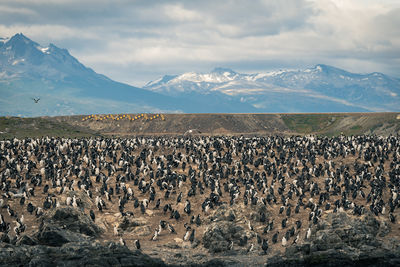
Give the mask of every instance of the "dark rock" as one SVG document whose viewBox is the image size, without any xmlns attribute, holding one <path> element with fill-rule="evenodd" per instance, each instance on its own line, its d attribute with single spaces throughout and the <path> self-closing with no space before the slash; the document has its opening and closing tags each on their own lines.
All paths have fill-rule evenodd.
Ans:
<svg viewBox="0 0 400 267">
<path fill-rule="evenodd" d="M 246 246 L 248 239 L 252 238 L 254 234 L 246 231 L 240 226 L 236 224 L 236 216 L 235 211 L 231 208 L 226 205 L 221 205 L 210 217 L 210 225 L 206 229 L 203 236 L 202 241 L 205 248 L 209 249 L 210 252 L 215 253 L 219 252 L 228 251 L 232 241 L 236 246 Z M 235 218 L 233 221 L 232 218 Z"/>
<path fill-rule="evenodd" d="M 27 235 L 24 235 L 22 236 L 17 240 L 16 245 L 27 245 L 32 246 L 37 244 L 37 240 L 36 240 L 33 238 Z"/>
<path fill-rule="evenodd" d="M 378 234 L 386 235 L 389 227 L 383 222 L 379 222 L 373 215 L 368 214 L 362 218 L 353 218 L 345 213 L 332 213 L 325 216 L 314 228 L 310 239 L 307 243 L 294 245 L 287 248 L 284 255 L 277 255 L 270 258 L 267 263 L 267 266 L 302 266 L 306 265 L 321 266 L 359 266 L 397 266 L 400 262 L 400 247 L 397 239 L 390 241 L 391 245 L 377 239 Z"/>
<path fill-rule="evenodd" d="M 118 226 L 119 229 L 125 231 L 132 231 L 135 227 L 144 226 L 148 224 L 148 221 L 144 218 L 139 218 L 123 217 L 119 223 Z"/>
<path fill-rule="evenodd" d="M 226 205 L 221 205 L 210 217 L 210 222 L 229 221 L 233 222 L 234 221 L 236 220 L 236 212 L 231 208 Z"/>
<path fill-rule="evenodd" d="M 74 232 L 84 234 L 88 236 L 93 236 L 93 237 L 97 236 L 102 232 L 101 228 L 96 225 L 90 218 L 90 217 L 77 208 L 69 207 L 61 207 L 47 213 L 43 218 L 41 222 L 45 225 L 49 224 L 57 226 L 68 230 Z"/>
<path fill-rule="evenodd" d="M 10 238 L 7 233 L 3 233 L 0 238 L 0 242 L 9 243 L 10 243 Z"/>
<path fill-rule="evenodd" d="M 227 221 L 220 221 L 212 224 L 205 230 L 202 240 L 204 247 L 209 249 L 209 251 L 213 253 L 225 251 L 229 250 L 230 244 L 232 240 L 236 245 L 240 244 L 244 246 L 248 242 L 239 242 L 248 239 L 246 237 L 246 233 L 242 227 L 238 225 L 233 222 Z"/>
<path fill-rule="evenodd" d="M 210 267 L 221 266 L 233 266 L 238 265 L 238 262 L 230 259 L 224 259 L 214 258 L 209 261 L 202 264 L 196 265 L 191 265 L 194 266 Z"/>
<path fill-rule="evenodd" d="M 84 241 L 88 238 L 81 234 L 59 228 L 59 227 L 48 225 L 49 226 L 44 226 L 40 228 L 38 233 L 36 233 L 36 240 L 37 238 L 39 244 L 43 245 L 52 246 L 61 246 L 67 243 L 72 242 L 77 242 Z"/>
<path fill-rule="evenodd" d="M 79 209 L 68 207 L 62 207 L 49 212 L 43 218 L 38 231 L 31 236 L 23 236 L 17 240 L 16 245 L 8 244 L 4 242 L 0 243 L 0 266 L 4 266 L 8 265 L 13 266 L 166 266 L 161 260 L 152 258 L 143 254 L 139 250 L 131 251 L 126 247 L 112 242 L 110 246 L 104 246 L 92 240 L 101 233 L 99 227 L 93 223 L 91 219 Z"/>
<path fill-rule="evenodd" d="M 381 223 L 381 225 L 378 235 L 380 237 L 384 237 L 388 234 L 389 234 L 391 230 L 391 226 L 385 221 Z"/>
<path fill-rule="evenodd" d="M 117 245 L 113 248 L 109 248 L 105 246 L 95 245 L 89 242 L 71 242 L 59 247 L 51 247 L 39 245 L 35 246 L 24 246 L 0 245 L 0 265 L 3 266 L 7 265 L 14 266 L 102 266 L 166 266 L 161 260 L 152 258 L 143 254 L 139 251 L 131 251 L 126 247 Z"/>
</svg>

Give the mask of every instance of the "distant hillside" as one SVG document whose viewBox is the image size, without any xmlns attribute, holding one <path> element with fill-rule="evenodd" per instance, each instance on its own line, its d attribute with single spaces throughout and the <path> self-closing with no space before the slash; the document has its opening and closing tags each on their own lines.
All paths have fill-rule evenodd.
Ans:
<svg viewBox="0 0 400 267">
<path fill-rule="evenodd" d="M 163 114 L 164 120 L 159 117 L 152 120 L 139 119 L 131 121 L 126 118 L 115 120 L 108 118 L 103 120 L 89 119 L 82 121 L 88 116 L 74 116 L 27 118 L 4 117 L 0 118 L 0 139 L 19 137 L 37 137 L 44 136 L 67 137 L 96 136 L 123 136 L 158 135 L 266 135 L 276 134 L 283 135 L 299 135 L 310 134 L 336 136 L 342 133 L 347 135 L 373 134 L 386 136 L 400 134 L 400 113 L 334 113 L 332 114 Z M 138 114 L 131 114 L 132 119 Z"/>
</svg>

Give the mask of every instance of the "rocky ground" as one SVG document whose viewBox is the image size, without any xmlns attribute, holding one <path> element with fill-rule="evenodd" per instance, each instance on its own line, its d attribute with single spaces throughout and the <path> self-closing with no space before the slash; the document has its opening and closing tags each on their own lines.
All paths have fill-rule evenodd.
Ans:
<svg viewBox="0 0 400 267">
<path fill-rule="evenodd" d="M 118 242 L 106 242 L 101 238 L 102 230 L 77 208 L 65 207 L 54 210 L 41 219 L 41 223 L 38 230 L 32 234 L 23 235 L 17 239 L 9 240 L 3 234 L 0 246 L 0 265 L 17 266 L 170 266 L 254 266 L 260 265 L 275 266 L 303 266 L 307 265 L 324 266 L 400 266 L 400 243 L 397 237 L 386 238 L 391 231 L 391 225 L 386 222 L 379 221 L 371 213 L 359 218 L 353 218 L 345 212 L 327 214 L 323 220 L 312 228 L 311 238 L 307 241 L 289 246 L 283 251 L 265 254 L 258 250 L 249 252 L 245 249 L 239 247 L 233 250 L 226 250 L 229 240 L 235 239 L 239 240 L 250 233 L 237 224 L 233 218 L 235 211 L 223 205 L 211 218 L 211 222 L 204 235 L 196 244 L 169 242 L 140 250 L 122 245 Z"/>
</svg>

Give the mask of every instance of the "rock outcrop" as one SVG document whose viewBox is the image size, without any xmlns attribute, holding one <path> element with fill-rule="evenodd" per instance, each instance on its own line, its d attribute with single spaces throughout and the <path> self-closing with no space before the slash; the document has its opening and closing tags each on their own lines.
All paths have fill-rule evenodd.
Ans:
<svg viewBox="0 0 400 267">
<path fill-rule="evenodd" d="M 400 266 L 400 245 L 397 240 L 385 240 L 381 239 L 389 232 L 389 225 L 385 222 L 380 221 L 370 214 L 365 215 L 361 218 L 353 218 L 345 213 L 332 213 L 328 215 L 312 229 L 312 234 L 309 240 L 300 244 L 288 247 L 283 255 L 277 255 L 268 260 L 267 266 L 302 266 L 306 265 L 325 266 L 353 266 L 357 265 L 368 266 Z"/>
<path fill-rule="evenodd" d="M 91 221 L 89 217 L 80 210 L 76 208 L 68 207 L 60 207 L 48 213 L 43 217 L 38 231 L 29 236 L 24 234 L 16 240 L 10 240 L 7 235 L 3 235 L 0 244 L 0 266 L 4 266 L 8 265 L 13 266 L 166 266 L 161 260 L 152 258 L 144 254 L 137 250 L 133 252 L 124 246 L 110 242 L 106 245 L 101 245 L 96 239 L 101 233 L 101 229 Z"/>
<path fill-rule="evenodd" d="M 72 242 L 64 244 L 60 247 L 55 247 L 40 245 L 31 246 L 23 245 L 17 246 L 4 243 L 0 243 L 0 266 L 7 266 L 81 266 L 166 266 L 161 260 L 151 258 L 143 254 L 139 251 L 132 251 L 123 246 L 113 244 L 106 246 L 101 245 L 97 242 Z"/>
<path fill-rule="evenodd" d="M 118 225 L 118 230 L 121 231 L 126 231 L 135 234 L 139 236 L 147 236 L 152 234 L 152 232 L 147 220 L 144 218 L 135 218 L 123 217 Z"/>
<path fill-rule="evenodd" d="M 245 246 L 247 244 L 247 240 L 253 235 L 250 233 L 245 231 L 243 227 L 242 227 L 236 223 L 237 218 L 237 214 L 233 209 L 229 208 L 225 205 L 219 207 L 210 218 L 210 225 L 206 229 L 203 236 L 202 240 L 204 247 L 208 249 L 212 253 L 222 252 L 230 250 L 231 244 L 233 241 L 233 245 Z"/>
</svg>

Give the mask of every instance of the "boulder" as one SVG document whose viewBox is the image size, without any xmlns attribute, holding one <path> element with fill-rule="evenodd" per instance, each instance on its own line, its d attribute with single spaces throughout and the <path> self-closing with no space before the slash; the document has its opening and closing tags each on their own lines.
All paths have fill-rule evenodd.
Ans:
<svg viewBox="0 0 400 267">
<path fill-rule="evenodd" d="M 37 240 L 34 239 L 34 238 L 27 235 L 23 235 L 16 241 L 16 245 L 27 245 L 32 246 L 37 244 Z"/>
<path fill-rule="evenodd" d="M 204 247 L 213 253 L 228 251 L 232 241 L 235 245 L 244 246 L 247 244 L 247 240 L 251 237 L 243 228 L 235 222 L 236 215 L 234 210 L 224 205 L 216 210 L 210 218 L 210 225 L 205 229 L 204 234 L 202 240 Z"/>
<path fill-rule="evenodd" d="M 233 222 L 236 221 L 237 217 L 235 210 L 231 208 L 226 205 L 223 205 L 213 212 L 213 213 L 209 218 L 210 222 L 229 221 Z"/>
<path fill-rule="evenodd" d="M 47 226 L 42 226 L 36 234 L 35 237 L 38 241 L 38 243 L 42 245 L 53 246 L 61 246 L 67 243 L 72 242 L 79 242 L 87 240 L 87 237 L 81 234 L 66 230 L 56 226 L 46 225 Z"/>
<path fill-rule="evenodd" d="M 120 221 L 118 226 L 120 230 L 126 231 L 130 231 L 134 228 L 138 227 L 139 226 L 144 226 L 148 224 L 148 222 L 145 218 L 141 218 L 123 217 Z"/>
<path fill-rule="evenodd" d="M 103 230 L 95 224 L 90 218 L 90 217 L 78 208 L 68 207 L 60 207 L 50 211 L 42 218 L 42 222 L 43 226 L 51 225 L 77 233 L 86 234 L 84 235 L 95 237 L 99 235 Z"/>
<path fill-rule="evenodd" d="M 136 235 L 141 236 L 147 236 L 152 234 L 151 228 L 147 225 L 148 221 L 147 220 L 143 218 L 139 218 L 123 217 L 118 225 L 118 229 L 124 231 L 130 232 Z"/>
</svg>

